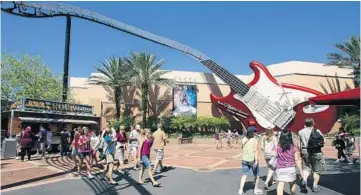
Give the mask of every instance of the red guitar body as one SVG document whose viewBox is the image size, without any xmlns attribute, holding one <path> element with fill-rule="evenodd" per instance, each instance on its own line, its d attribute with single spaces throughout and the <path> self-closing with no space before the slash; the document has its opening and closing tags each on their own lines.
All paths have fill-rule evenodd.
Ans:
<svg viewBox="0 0 361 195">
<path fill-rule="evenodd" d="M 311 107 L 308 102 L 308 98 L 324 95 L 320 92 L 304 87 L 291 84 L 279 83 L 261 63 L 251 61 L 250 66 L 255 75 L 252 81 L 247 86 L 254 87 L 262 94 L 275 102 L 292 102 L 292 106 L 296 114 L 293 120 L 288 125 L 286 129 L 296 133 L 304 127 L 304 122 L 306 118 L 313 118 L 315 122 L 315 127 L 325 134 L 331 130 L 336 121 L 336 106 L 326 106 L 316 110 L 307 111 L 307 108 Z M 232 90 L 229 95 L 222 97 L 218 97 L 213 94 L 210 97 L 212 102 L 219 108 L 228 112 L 239 119 L 247 129 L 248 126 L 256 126 L 258 131 L 262 131 L 269 126 L 265 122 L 261 122 L 260 118 L 255 111 L 251 111 L 245 103 L 233 97 L 236 93 Z M 244 114 L 235 114 L 235 109 Z M 229 105 L 233 107 L 233 111 L 229 109 Z M 273 126 L 272 128 L 277 128 Z"/>
</svg>

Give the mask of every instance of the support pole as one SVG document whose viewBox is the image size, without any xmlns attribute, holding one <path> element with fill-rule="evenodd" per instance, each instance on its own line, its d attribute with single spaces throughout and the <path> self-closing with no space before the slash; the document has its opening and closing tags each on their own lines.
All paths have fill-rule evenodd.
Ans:
<svg viewBox="0 0 361 195">
<path fill-rule="evenodd" d="M 64 64 L 63 83 L 63 91 L 62 98 L 63 102 L 66 102 L 68 98 L 68 85 L 69 77 L 68 79 L 69 71 L 69 60 L 70 42 L 71 24 L 71 18 L 70 16 L 66 16 L 67 19 L 66 24 L 66 30 L 65 45 L 64 60 Z"/>
</svg>

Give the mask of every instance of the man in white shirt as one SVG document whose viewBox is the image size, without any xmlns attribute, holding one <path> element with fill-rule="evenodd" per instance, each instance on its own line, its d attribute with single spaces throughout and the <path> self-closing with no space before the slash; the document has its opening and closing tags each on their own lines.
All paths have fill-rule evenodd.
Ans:
<svg viewBox="0 0 361 195">
<path fill-rule="evenodd" d="M 313 176 L 314 180 L 312 191 L 316 193 L 319 192 L 318 184 L 320 177 L 319 173 L 323 171 L 324 161 L 323 154 L 321 150 L 321 148 L 314 150 L 311 151 L 308 147 L 311 134 L 314 130 L 316 132 L 323 137 L 322 132 L 314 127 L 314 120 L 311 118 L 307 118 L 305 121 L 305 128 L 299 131 L 298 133 L 300 140 L 300 146 L 302 162 L 303 167 L 302 176 L 301 192 L 306 193 L 307 193 L 307 187 L 306 189 L 307 181 L 307 180 L 311 172 L 313 172 Z"/>
<path fill-rule="evenodd" d="M 139 164 L 137 156 L 138 144 L 138 139 L 140 135 L 140 125 L 136 125 L 134 129 L 130 132 L 129 139 L 128 155 L 127 157 L 128 161 L 131 154 L 132 155 L 134 160 L 135 160 L 134 169 L 137 169 L 137 165 Z"/>
</svg>

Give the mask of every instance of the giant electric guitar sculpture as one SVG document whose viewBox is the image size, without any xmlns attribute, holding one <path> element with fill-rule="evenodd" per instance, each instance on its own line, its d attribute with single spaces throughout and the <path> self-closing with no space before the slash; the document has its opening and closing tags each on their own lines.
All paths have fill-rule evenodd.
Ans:
<svg viewBox="0 0 361 195">
<path fill-rule="evenodd" d="M 295 132 L 303 128 L 305 118 L 313 118 L 316 122 L 316 127 L 324 133 L 328 132 L 332 127 L 336 119 L 336 111 L 334 106 L 328 106 L 308 105 L 308 98 L 322 95 L 322 93 L 304 87 L 288 84 L 281 84 L 276 81 L 262 64 L 255 62 L 251 62 L 250 66 L 255 71 L 255 76 L 252 82 L 248 85 L 223 68 L 204 54 L 190 47 L 172 40 L 150 33 L 129 25 L 87 10 L 78 7 L 62 4 L 39 4 L 23 2 L 2 2 L 2 11 L 13 14 L 26 17 L 44 17 L 69 16 L 81 18 L 111 27 L 170 48 L 175 49 L 193 57 L 198 61 L 205 66 L 231 87 L 231 92 L 228 96 L 221 98 L 211 95 L 212 102 L 222 109 L 231 113 L 240 119 L 246 126 L 251 123 L 256 126 L 265 128 L 270 127 L 280 129 L 287 129 Z"/>
</svg>

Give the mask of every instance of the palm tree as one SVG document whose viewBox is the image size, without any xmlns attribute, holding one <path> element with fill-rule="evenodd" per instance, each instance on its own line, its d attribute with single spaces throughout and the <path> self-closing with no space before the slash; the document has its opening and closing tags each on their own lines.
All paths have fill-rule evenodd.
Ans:
<svg viewBox="0 0 361 195">
<path fill-rule="evenodd" d="M 141 109 L 143 113 L 142 118 L 143 116 L 143 127 L 146 127 L 147 117 L 148 103 L 148 99 L 149 91 L 152 86 L 160 85 L 164 85 L 173 86 L 173 80 L 162 78 L 163 75 L 170 71 L 164 71 L 160 70 L 161 66 L 166 62 L 162 59 L 155 63 L 156 56 L 149 53 L 143 53 L 145 52 L 137 53 L 132 52 L 127 60 L 127 63 L 132 66 L 134 72 L 134 76 L 131 83 L 135 84 L 141 93 Z"/>
<path fill-rule="evenodd" d="M 340 80 L 337 74 L 336 72 L 335 75 L 334 79 L 330 78 L 329 76 L 325 75 L 329 90 L 324 84 L 320 82 L 319 84 L 325 94 L 328 94 L 340 92 L 351 89 L 351 87 L 346 83 L 345 82 L 345 87 L 342 89 Z"/>
<path fill-rule="evenodd" d="M 331 65 L 335 65 L 339 67 L 353 69 L 352 74 L 355 87 L 359 87 L 360 83 L 360 37 L 352 36 L 350 39 L 343 44 L 335 44 L 335 47 L 342 51 L 339 53 L 330 53 L 328 54 L 328 58 L 330 61 L 326 64 Z"/>
<path fill-rule="evenodd" d="M 110 59 L 103 62 L 101 67 L 95 67 L 97 72 L 101 74 L 92 75 L 88 80 L 90 84 L 100 85 L 104 87 L 104 89 L 108 91 L 111 100 L 113 100 L 115 105 L 115 115 L 117 120 L 120 119 L 121 113 L 121 108 L 120 104 L 121 99 L 122 89 L 125 86 L 130 86 L 130 78 L 132 78 L 132 71 L 131 67 L 127 64 L 125 59 L 121 57 L 116 58 L 112 56 Z"/>
</svg>

